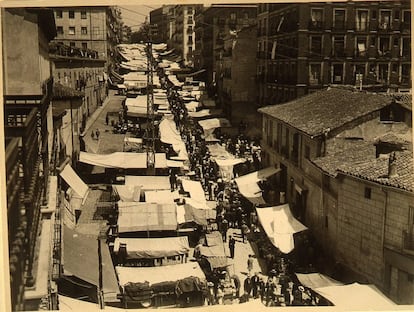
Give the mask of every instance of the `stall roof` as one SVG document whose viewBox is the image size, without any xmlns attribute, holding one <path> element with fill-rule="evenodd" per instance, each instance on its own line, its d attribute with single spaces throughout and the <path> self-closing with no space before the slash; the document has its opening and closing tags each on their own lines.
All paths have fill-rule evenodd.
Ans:
<svg viewBox="0 0 414 312">
<path fill-rule="evenodd" d="M 364 285 L 356 283 L 347 285 L 331 286 L 313 289 L 318 293 L 330 301 L 337 307 L 342 309 L 351 310 L 389 310 L 389 309 L 393 310 L 396 308 L 396 304 L 389 299 L 377 288 L 373 285 Z"/>
<path fill-rule="evenodd" d="M 210 119 L 202 120 L 198 121 L 198 122 L 203 129 L 203 130 L 207 130 L 216 128 L 225 127 L 231 127 L 231 123 L 227 119 L 223 118 L 212 118 Z"/>
<path fill-rule="evenodd" d="M 79 161 L 87 164 L 99 166 L 107 168 L 121 168 L 125 169 L 140 168 L 147 168 L 147 157 L 146 153 L 124 152 L 117 152 L 110 154 L 97 154 L 84 152 L 80 152 Z M 155 153 L 155 168 L 167 168 L 167 165 L 165 153 Z"/>
<path fill-rule="evenodd" d="M 118 233 L 133 232 L 156 231 L 173 231 L 177 229 L 177 211 L 175 204 L 160 204 L 141 202 L 125 202 L 119 201 L 118 204 L 119 209 L 118 224 Z"/>
<path fill-rule="evenodd" d="M 135 186 L 137 185 L 141 186 L 141 189 L 146 190 L 170 190 L 171 188 L 169 181 L 169 177 L 167 176 L 134 176 L 126 175 L 125 178 L 125 185 L 131 186 Z"/>
<path fill-rule="evenodd" d="M 222 236 L 220 232 L 218 231 L 213 231 L 213 232 L 205 234 L 207 246 L 209 246 L 222 245 L 223 243 Z"/>
<path fill-rule="evenodd" d="M 138 202 L 140 201 L 141 187 L 140 185 L 112 185 L 112 186 L 120 198 L 120 200 L 128 202 L 134 202 L 132 201 Z"/>
<path fill-rule="evenodd" d="M 114 244 L 114 251 L 118 252 L 120 244 L 126 244 L 126 248 L 128 256 L 128 258 L 141 259 L 159 258 L 168 257 L 189 253 L 190 249 L 187 236 L 182 236 L 180 237 L 149 238 L 116 238 Z"/>
<path fill-rule="evenodd" d="M 188 204 L 184 204 L 185 216 L 185 221 L 188 222 L 194 222 L 198 224 L 207 226 L 208 225 L 208 221 L 207 220 L 216 218 L 216 210 L 210 209 L 211 208 L 205 209 L 198 209 Z"/>
<path fill-rule="evenodd" d="M 241 176 L 237 178 L 235 178 L 235 182 L 239 185 L 243 184 L 247 184 L 256 183 L 262 180 L 264 180 L 273 175 L 279 172 L 280 172 L 281 169 L 277 168 L 271 166 L 252 173 Z"/>
<path fill-rule="evenodd" d="M 308 228 L 294 218 L 291 212 L 288 204 L 287 204 L 277 206 L 261 208 L 256 208 L 257 214 L 260 222 L 273 245 L 277 247 L 282 253 L 290 253 L 294 248 L 293 234 L 307 229 Z"/>
<path fill-rule="evenodd" d="M 124 267 L 116 266 L 116 271 L 118 275 L 119 281 L 122 286 L 130 282 L 134 283 L 147 281 L 151 284 L 159 283 L 166 281 L 177 281 L 191 276 L 193 277 L 197 277 L 203 280 L 206 278 L 198 263 L 196 262 L 188 262 L 188 263 L 164 266 L 154 267 Z"/>
<path fill-rule="evenodd" d="M 343 285 L 342 283 L 333 279 L 328 276 L 324 275 L 320 273 L 314 273 L 304 274 L 296 273 L 296 275 L 301 284 L 309 288 L 314 289 L 322 287 Z"/>
<path fill-rule="evenodd" d="M 73 169 L 70 164 L 67 164 L 60 174 L 61 176 L 75 192 L 78 196 L 84 200 L 88 194 L 89 188 L 82 180 Z"/>
<path fill-rule="evenodd" d="M 98 269 L 99 265 L 98 252 L 98 238 L 95 236 L 83 234 L 64 226 L 63 237 L 63 274 L 69 276 L 75 276 L 91 284 L 98 286 L 99 284 L 99 274 Z M 105 241 L 101 241 L 102 272 L 103 280 L 103 288 L 105 301 L 118 301 L 116 297 L 119 292 L 119 287 L 117 281 L 108 246 Z"/>
<path fill-rule="evenodd" d="M 190 193 L 190 196 L 192 200 L 197 202 L 204 206 L 206 206 L 206 201 L 204 189 L 203 189 L 200 181 L 196 181 L 188 180 L 183 179 L 182 182 L 183 188 L 185 191 Z"/>
<path fill-rule="evenodd" d="M 151 191 L 145 191 L 145 202 L 149 203 L 168 204 L 174 204 L 174 200 L 180 197 L 179 196 L 176 192 L 172 192 L 169 190 L 153 190 Z"/>
</svg>

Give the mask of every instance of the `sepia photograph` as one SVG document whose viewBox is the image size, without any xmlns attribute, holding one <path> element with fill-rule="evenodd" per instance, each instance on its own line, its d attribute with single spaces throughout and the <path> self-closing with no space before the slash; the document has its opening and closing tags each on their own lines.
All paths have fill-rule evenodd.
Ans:
<svg viewBox="0 0 414 312">
<path fill-rule="evenodd" d="M 412 137 L 411 0 L 380 1 L 376 0 L 239 2 L 131 2 L 5 1 L 0 2 L 2 107 L 0 113 L 2 148 L 0 152 L 0 227 L 3 233 L 0 245 L 0 311 L 81 311 L 102 310 L 119 311 L 153 309 L 208 311 L 252 311 L 307 308 L 351 311 L 414 310 L 414 171 Z"/>
</svg>

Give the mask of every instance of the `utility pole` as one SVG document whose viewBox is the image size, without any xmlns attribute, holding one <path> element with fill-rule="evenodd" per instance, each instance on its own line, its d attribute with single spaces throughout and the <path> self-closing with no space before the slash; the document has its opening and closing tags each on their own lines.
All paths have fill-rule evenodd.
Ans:
<svg viewBox="0 0 414 312">
<path fill-rule="evenodd" d="M 155 128 L 154 121 L 155 117 L 154 110 L 153 80 L 153 66 L 152 43 L 152 29 L 153 25 L 149 25 L 148 33 L 147 50 L 147 118 L 146 141 L 147 170 L 148 175 L 155 175 Z"/>
</svg>

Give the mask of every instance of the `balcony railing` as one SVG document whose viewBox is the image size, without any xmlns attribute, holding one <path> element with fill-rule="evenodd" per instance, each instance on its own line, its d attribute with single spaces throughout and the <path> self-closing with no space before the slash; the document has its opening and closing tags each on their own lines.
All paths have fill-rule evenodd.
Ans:
<svg viewBox="0 0 414 312">
<path fill-rule="evenodd" d="M 323 27 L 324 26 L 322 21 L 310 21 L 308 25 L 309 30 L 321 30 Z"/>
</svg>

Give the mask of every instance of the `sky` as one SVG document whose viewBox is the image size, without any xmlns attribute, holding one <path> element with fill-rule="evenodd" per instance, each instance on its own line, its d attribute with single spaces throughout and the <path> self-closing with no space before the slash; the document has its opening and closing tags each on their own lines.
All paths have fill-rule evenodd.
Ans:
<svg viewBox="0 0 414 312">
<path fill-rule="evenodd" d="M 149 12 L 160 7 L 160 5 L 133 5 L 135 6 L 127 5 L 119 5 L 120 9 L 121 9 L 123 22 L 127 25 L 131 27 L 133 31 L 139 30 L 140 24 L 144 23 L 146 15 L 148 18 L 148 22 L 149 20 Z"/>
</svg>

